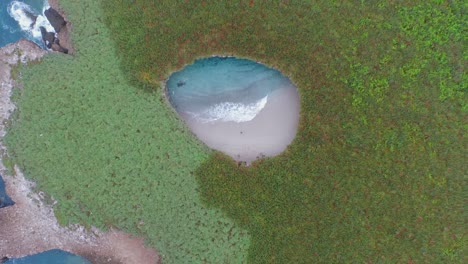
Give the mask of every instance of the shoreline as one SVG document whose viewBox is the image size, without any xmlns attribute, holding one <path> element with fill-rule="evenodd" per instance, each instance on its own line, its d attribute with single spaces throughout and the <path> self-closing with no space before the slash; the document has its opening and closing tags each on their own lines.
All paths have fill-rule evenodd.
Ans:
<svg viewBox="0 0 468 264">
<path fill-rule="evenodd" d="M 68 23 L 59 31 L 61 32 L 57 33 L 57 37 L 60 41 L 60 45 L 68 49 L 68 54 L 73 56 L 74 54 L 75 56 L 75 49 L 72 42 L 71 37 L 71 32 L 73 29 L 73 22 L 69 20 L 68 19 L 66 14 L 62 8 L 61 8 L 58 0 L 47 0 L 49 4 L 49 6 L 56 10 L 65 20 Z"/>
<path fill-rule="evenodd" d="M 295 86 L 281 88 L 269 95 L 267 102 L 264 107 L 252 120 L 238 123 L 233 121 L 217 121 L 205 123 L 198 120 L 186 114 L 179 114 L 195 136 L 210 148 L 216 150 L 220 151 L 228 155 L 238 162 L 245 162 L 247 165 L 258 159 L 265 157 L 272 157 L 280 154 L 285 151 L 294 139 L 296 134 L 299 120 L 300 106 L 299 95 Z"/>
<path fill-rule="evenodd" d="M 94 228 L 87 230 L 82 226 L 76 224 L 65 227 L 59 225 L 55 217 L 53 206 L 58 202 L 53 200 L 53 204 L 46 203 L 42 192 L 37 193 L 33 191 L 35 183 L 26 179 L 20 169 L 15 165 L 4 164 L 7 151 L 2 141 L 11 115 L 17 106 L 11 101 L 12 89 L 21 89 L 21 83 L 13 78 L 21 78 L 21 73 L 17 76 L 12 76 L 12 70 L 19 63 L 26 63 L 40 60 L 48 52 L 29 40 L 22 39 L 16 42 L 0 48 L 0 159 L 0 172 L 5 182 L 7 194 L 15 201 L 15 205 L 0 209 L 0 258 L 5 256 L 11 258 L 15 258 L 38 253 L 51 249 L 59 248 L 84 257 L 94 263 L 110 263 L 114 264 L 127 263 L 160 263 L 160 257 L 156 251 L 145 246 L 144 240 L 114 229 L 104 232 Z M 58 6 L 58 1 L 50 0 L 49 5 L 63 15 L 63 11 Z M 75 54 L 68 37 L 65 43 Z M 60 34 L 70 34 L 67 22 L 67 31 Z"/>
</svg>

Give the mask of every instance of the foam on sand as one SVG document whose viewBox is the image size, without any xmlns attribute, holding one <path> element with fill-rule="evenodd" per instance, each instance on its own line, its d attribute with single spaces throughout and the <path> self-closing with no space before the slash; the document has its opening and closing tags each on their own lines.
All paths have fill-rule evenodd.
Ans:
<svg viewBox="0 0 468 264">
<path fill-rule="evenodd" d="M 292 141 L 295 136 L 299 115 L 299 97 L 296 88 L 289 79 L 276 70 L 259 63 L 249 60 L 230 57 L 212 57 L 198 60 L 180 71 L 173 73 L 167 82 L 167 93 L 171 103 L 195 135 L 210 147 L 228 154 L 236 160 L 249 163 L 259 157 L 276 155 L 282 152 Z"/>
<path fill-rule="evenodd" d="M 295 137 L 299 120 L 299 97 L 295 87 L 288 87 L 283 89 L 279 89 L 272 93 L 264 107 L 253 119 L 245 122 L 236 122 L 232 121 L 224 122 L 203 122 L 188 115 L 182 115 L 190 129 L 197 137 L 211 148 L 222 151 L 237 161 L 243 161 L 249 163 L 259 158 L 275 156 L 283 152 Z"/>
<path fill-rule="evenodd" d="M 268 95 L 255 102 L 248 104 L 232 102 L 225 102 L 219 103 L 209 107 L 205 110 L 199 113 L 188 112 L 192 117 L 198 119 L 202 122 L 207 123 L 211 122 L 222 121 L 226 122 L 231 121 L 239 123 L 242 122 L 250 121 L 255 118 L 258 113 L 264 108 L 268 100 Z"/>
</svg>

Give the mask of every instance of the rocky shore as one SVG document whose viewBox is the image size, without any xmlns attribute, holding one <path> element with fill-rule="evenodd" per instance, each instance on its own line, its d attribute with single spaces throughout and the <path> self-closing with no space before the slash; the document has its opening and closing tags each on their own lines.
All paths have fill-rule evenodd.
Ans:
<svg viewBox="0 0 468 264">
<path fill-rule="evenodd" d="M 15 205 L 0 209 L 0 259 L 4 257 L 15 258 L 37 253 L 54 248 L 62 249 L 87 258 L 93 263 L 159 263 L 160 259 L 155 250 L 145 247 L 143 239 L 134 237 L 117 230 L 105 232 L 96 229 L 88 230 L 78 225 L 63 227 L 58 224 L 53 211 L 54 200 L 52 204 L 44 202 L 44 194 L 33 192 L 34 182 L 27 180 L 17 166 L 6 165 L 7 152 L 3 142 L 10 116 L 16 107 L 11 99 L 13 89 L 21 89 L 21 73 L 15 70 L 16 65 L 40 60 L 47 52 L 29 40 L 21 40 L 13 44 L 0 48 L 0 159 L 0 174 L 4 177 L 7 193 L 15 203 Z M 66 26 L 60 30 L 58 37 L 62 46 L 67 48 L 69 54 L 74 54 L 74 50 L 70 40 L 70 32 L 72 24 L 68 22 Z M 51 6 L 64 16 L 56 0 L 49 0 Z"/>
<path fill-rule="evenodd" d="M 51 45 L 52 50 L 62 52 L 69 54 L 73 55 L 75 52 L 73 45 L 72 45 L 70 32 L 71 32 L 73 26 L 72 22 L 68 20 L 66 15 L 60 7 L 57 0 L 48 0 L 53 12 L 57 12 L 60 17 L 55 22 L 51 21 L 52 27 L 53 25 L 57 33 L 56 40 L 57 38 L 59 47 L 55 46 L 55 47 Z M 61 17 L 65 23 L 59 28 L 58 25 L 62 24 Z M 48 15 L 53 17 L 56 15 L 54 14 Z M 46 11 L 46 15 L 51 13 Z M 64 52 L 63 48 L 67 51 Z"/>
</svg>

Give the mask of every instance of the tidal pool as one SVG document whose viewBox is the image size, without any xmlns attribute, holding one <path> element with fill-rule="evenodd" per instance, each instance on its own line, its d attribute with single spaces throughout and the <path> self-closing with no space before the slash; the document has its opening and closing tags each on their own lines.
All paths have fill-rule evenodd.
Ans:
<svg viewBox="0 0 468 264">
<path fill-rule="evenodd" d="M 166 84 L 168 98 L 172 105 L 195 135 L 211 148 L 225 153 L 238 161 L 244 161 L 248 163 L 258 158 L 278 155 L 291 143 L 295 136 L 298 124 L 300 108 L 299 103 L 299 96 L 296 88 L 289 79 L 276 70 L 254 61 L 232 57 L 211 57 L 198 60 L 170 76 Z"/>
</svg>

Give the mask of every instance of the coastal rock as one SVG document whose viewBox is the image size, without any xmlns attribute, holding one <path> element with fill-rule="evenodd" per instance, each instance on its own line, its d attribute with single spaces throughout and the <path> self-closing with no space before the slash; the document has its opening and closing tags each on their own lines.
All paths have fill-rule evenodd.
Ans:
<svg viewBox="0 0 468 264">
<path fill-rule="evenodd" d="M 43 40 L 46 46 L 46 47 L 50 49 L 56 38 L 55 35 L 56 34 L 52 32 L 48 32 L 45 28 L 41 26 L 40 29 L 42 37 Z"/>
<path fill-rule="evenodd" d="M 52 8 L 47 9 L 44 13 L 49 22 L 52 26 L 56 32 L 48 32 L 44 27 L 40 27 L 42 38 L 47 48 L 52 50 L 58 52 L 69 54 L 69 31 L 67 27 L 67 23 L 62 15 L 56 9 Z M 60 39 L 64 40 L 62 45 L 60 42 Z"/>
<path fill-rule="evenodd" d="M 30 28 L 33 28 L 36 22 L 38 15 L 35 14 L 27 10 L 24 10 L 25 14 L 32 22 L 30 25 Z"/>
<path fill-rule="evenodd" d="M 42 38 L 45 44 L 48 49 L 52 49 L 54 51 L 61 52 L 67 54 L 69 52 L 67 48 L 63 47 L 60 45 L 60 41 L 53 32 L 48 32 L 44 27 L 40 27 Z"/>
<path fill-rule="evenodd" d="M 29 61 L 40 59 L 46 52 L 45 50 L 41 49 L 38 45 L 31 41 L 26 39 L 22 39 L 17 42 L 10 44 L 1 48 L 0 49 L 0 62 L 2 62 L 2 65 L 10 65 L 12 66 L 18 63 L 18 61 L 25 63 Z M 10 76 L 5 74 L 0 74 L 0 81 L 8 81 L 6 78 Z M 8 68 L 9 73 L 10 68 Z M 5 77 L 5 79 L 2 78 Z"/>
<path fill-rule="evenodd" d="M 69 50 L 63 47 L 59 44 L 57 43 L 59 42 L 55 42 L 51 45 L 51 49 L 54 51 L 60 52 L 66 54 L 68 54 Z"/>
<path fill-rule="evenodd" d="M 0 174 L 0 208 L 1 208 L 14 205 L 14 203 L 11 199 L 6 193 L 5 186 L 3 179 Z"/>
<path fill-rule="evenodd" d="M 45 10 L 44 14 L 54 29 L 56 33 L 59 33 L 62 28 L 66 25 L 66 21 L 65 20 L 55 9 L 51 8 Z"/>
</svg>

